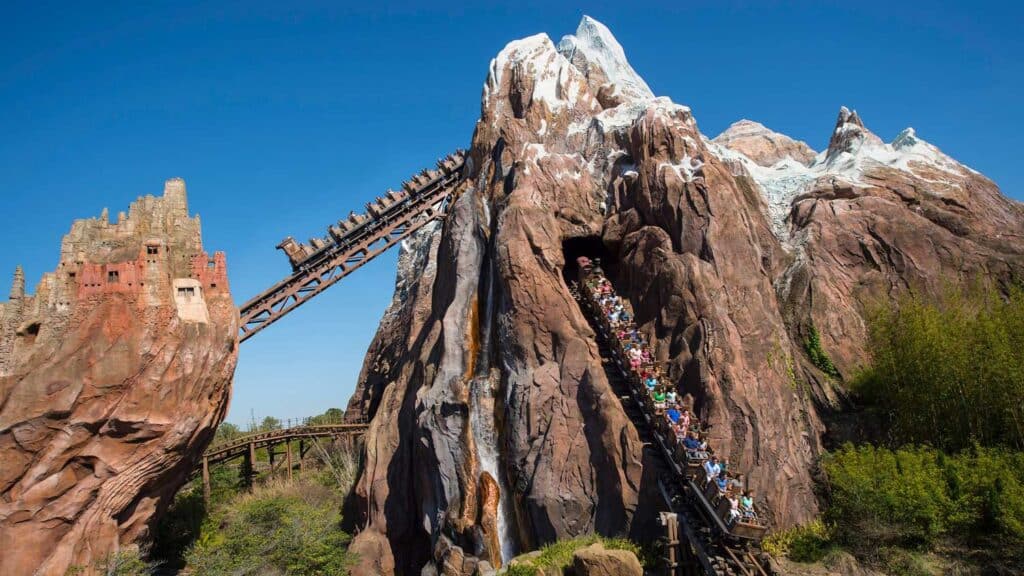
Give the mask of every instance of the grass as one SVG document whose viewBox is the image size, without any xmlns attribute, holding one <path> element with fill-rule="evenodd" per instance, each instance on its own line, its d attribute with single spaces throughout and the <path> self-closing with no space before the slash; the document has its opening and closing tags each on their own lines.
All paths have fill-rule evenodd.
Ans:
<svg viewBox="0 0 1024 576">
<path fill-rule="evenodd" d="M 240 482 L 239 466 L 228 464 L 211 468 L 211 509 L 207 510 L 203 502 L 201 481 L 195 481 L 181 490 L 157 527 L 151 558 L 167 570 L 181 570 L 183 574 L 206 575 L 261 575 L 332 576 L 346 573 L 353 559 L 347 551 L 349 536 L 341 530 L 341 508 L 357 477 L 359 466 L 358 451 L 351 445 L 312 441 L 305 472 L 291 481 L 280 477 L 257 481 L 251 492 L 246 492 Z M 152 573 L 151 568 L 144 566 L 110 573 L 126 576 Z"/>
<path fill-rule="evenodd" d="M 186 555 L 187 569 L 196 574 L 291 574 L 309 576 L 333 576 L 346 573 L 353 560 L 347 549 L 350 538 L 340 528 L 343 493 L 310 479 L 280 480 L 258 487 L 251 493 L 240 495 L 222 509 L 214 513 L 204 525 L 198 539 Z"/>
<path fill-rule="evenodd" d="M 608 538 L 596 535 L 587 535 L 571 539 L 557 541 L 540 548 L 538 556 L 527 558 L 521 558 L 507 568 L 506 576 L 536 576 L 538 570 L 555 569 L 561 570 L 571 565 L 575 551 L 599 542 L 603 544 L 606 549 L 630 551 L 642 560 L 646 556 L 639 546 L 631 541 L 621 538 Z"/>
</svg>

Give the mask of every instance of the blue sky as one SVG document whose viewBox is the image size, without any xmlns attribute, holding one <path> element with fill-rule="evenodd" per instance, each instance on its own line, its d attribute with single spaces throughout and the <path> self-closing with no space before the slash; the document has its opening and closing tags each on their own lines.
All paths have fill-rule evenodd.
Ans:
<svg viewBox="0 0 1024 576">
<path fill-rule="evenodd" d="M 136 196 L 160 192 L 166 177 L 185 177 L 192 211 L 202 214 L 206 249 L 227 251 L 232 292 L 239 304 L 287 274 L 288 264 L 274 246 L 286 234 L 305 239 L 452 149 L 469 144 L 489 60 L 510 40 L 545 31 L 555 40 L 573 31 L 584 12 L 609 26 L 654 92 L 691 106 L 702 130 L 712 137 L 739 118 L 750 118 L 823 149 L 841 104 L 856 108 L 872 130 L 888 141 L 907 125 L 949 154 L 994 179 L 1011 198 L 1024 199 L 1018 156 L 1021 121 L 1019 95 L 1024 93 L 1023 9 L 1014 3 L 880 2 L 627 2 L 574 4 L 517 2 L 506 6 L 425 8 L 409 4 L 364 3 L 348 8 L 336 2 L 56 3 L 7 2 L 5 38 L 0 53 L 0 243 L 0 275 L 24 264 L 30 284 L 57 264 L 60 238 L 74 219 L 123 210 Z M 346 404 L 368 344 L 391 294 L 396 253 L 385 255 L 242 346 L 229 420 L 240 423 L 265 416 L 299 417 Z"/>
</svg>

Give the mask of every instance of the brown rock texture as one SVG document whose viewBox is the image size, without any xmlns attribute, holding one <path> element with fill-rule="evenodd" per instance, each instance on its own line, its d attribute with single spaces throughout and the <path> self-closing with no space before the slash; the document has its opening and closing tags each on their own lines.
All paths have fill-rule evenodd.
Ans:
<svg viewBox="0 0 1024 576">
<path fill-rule="evenodd" d="M 823 345 L 842 375 L 851 375 L 865 362 L 866 308 L 909 290 L 936 295 L 950 285 L 980 280 L 1004 287 L 1024 280 L 1024 207 L 1004 196 L 993 182 L 942 153 L 908 128 L 888 145 L 867 129 L 856 112 L 841 108 L 828 147 L 806 168 L 785 159 L 773 169 L 761 170 L 739 150 L 722 150 L 739 181 L 777 201 L 769 211 L 785 253 L 785 266 L 777 270 L 775 284 L 795 340 L 802 341 L 813 325 L 819 331 Z M 827 385 L 813 387 L 816 399 L 827 405 L 839 401 Z M 825 379 L 811 370 L 807 379 L 820 383 Z"/>
<path fill-rule="evenodd" d="M 491 63 L 462 183 L 444 225 L 419 234 L 402 247 L 396 294 L 367 356 L 350 414 L 370 417 L 365 466 L 351 502 L 361 529 L 352 546 L 361 556 L 360 574 L 417 574 L 422 567 L 447 574 L 469 569 L 475 556 L 496 566 L 519 550 L 584 533 L 652 535 L 643 511 L 653 507 L 638 436 L 604 377 L 593 334 L 569 292 L 567 269 L 578 255 L 601 256 L 621 295 L 630 298 L 639 323 L 680 392 L 694 395 L 698 416 L 711 425 L 710 443 L 745 475 L 775 527 L 810 520 L 818 511 L 812 475 L 830 414 L 844 405 L 841 388 L 811 364 L 802 342 L 813 324 L 843 373 L 864 359 L 863 303 L 926 279 L 977 272 L 1003 280 L 1019 278 L 1022 210 L 982 176 L 964 168 L 908 132 L 889 145 L 866 130 L 857 114 L 843 109 L 828 152 L 816 155 L 805 145 L 749 122 L 712 141 L 701 134 L 689 108 L 652 95 L 606 27 L 586 17 L 575 34 L 555 45 L 543 34 L 511 42 Z M 496 558 L 488 515 L 479 511 L 498 492 L 497 528 L 502 556 Z M 488 475 L 497 485 L 480 488 Z"/>
<path fill-rule="evenodd" d="M 760 166 L 769 167 L 786 158 L 790 158 L 802 164 L 806 165 L 815 159 L 816 153 L 805 143 L 774 132 L 759 123 L 744 119 L 733 124 L 725 131 L 714 138 L 713 142 L 743 154 Z"/>
<path fill-rule="evenodd" d="M 578 576 L 643 576 L 643 569 L 635 554 L 626 550 L 611 550 L 604 548 L 603 544 L 599 542 L 573 552 L 573 575 Z"/>
<path fill-rule="evenodd" d="M 151 524 L 187 478 L 226 412 L 237 353 L 237 311 L 230 296 L 223 253 L 209 257 L 202 249 L 199 218 L 189 217 L 183 180 L 168 180 L 162 197 L 141 197 L 112 224 L 106 216 L 75 222 L 63 241 L 58 269 L 43 276 L 34 296 L 27 295 L 19 269 L 8 302 L 0 304 L 0 497 L 0 574 L 63 576 L 70 566 L 85 567 L 85 573 L 121 548 L 145 539 Z"/>
</svg>

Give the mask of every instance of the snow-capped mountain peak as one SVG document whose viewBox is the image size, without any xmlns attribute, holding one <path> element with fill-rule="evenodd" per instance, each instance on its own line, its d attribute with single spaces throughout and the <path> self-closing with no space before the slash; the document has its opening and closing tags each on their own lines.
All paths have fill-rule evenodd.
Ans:
<svg viewBox="0 0 1024 576">
<path fill-rule="evenodd" d="M 830 161 L 844 153 L 855 153 L 860 147 L 866 143 L 870 145 L 879 145 L 883 143 L 881 139 L 865 127 L 863 122 L 857 112 L 841 106 L 835 126 L 829 142 L 826 158 Z"/>
<path fill-rule="evenodd" d="M 793 140 L 772 131 L 758 123 L 742 119 L 710 142 L 718 156 L 736 167 L 737 172 L 750 176 L 759 186 L 767 203 L 772 229 L 786 246 L 791 246 L 788 218 L 793 202 L 797 197 L 810 192 L 823 183 L 844 183 L 855 186 L 871 186 L 889 170 L 901 171 L 927 185 L 921 190 L 940 196 L 960 194 L 963 190 L 963 179 L 970 170 L 918 136 L 913 128 L 904 129 L 889 145 L 865 127 L 860 115 L 844 106 L 840 109 L 828 148 L 808 163 L 800 163 L 793 154 L 777 154 L 768 146 L 772 141 Z"/>
<path fill-rule="evenodd" d="M 587 77 L 592 90 L 607 107 L 626 101 L 654 99 L 654 95 L 644 80 L 639 76 L 626 59 L 624 50 L 607 27 L 598 21 L 588 16 L 583 16 L 575 34 L 564 36 L 558 45 L 558 51 Z"/>
<path fill-rule="evenodd" d="M 783 134 L 777 133 L 759 123 L 749 120 L 743 119 L 734 123 L 723 132 L 713 139 L 715 143 L 740 152 L 758 164 L 765 167 L 773 166 L 784 159 L 789 158 L 800 164 L 807 165 L 814 159 L 817 153 L 804 142 L 795 140 Z"/>
</svg>

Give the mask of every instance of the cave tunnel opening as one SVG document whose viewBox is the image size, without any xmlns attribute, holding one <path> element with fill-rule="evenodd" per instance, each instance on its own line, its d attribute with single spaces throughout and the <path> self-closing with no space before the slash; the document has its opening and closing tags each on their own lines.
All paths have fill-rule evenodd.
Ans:
<svg viewBox="0 0 1024 576">
<path fill-rule="evenodd" d="M 584 236 L 565 239 L 562 244 L 563 253 L 565 264 L 563 268 L 563 279 L 567 287 L 578 279 L 578 269 L 577 258 L 584 256 L 592 260 L 599 259 L 601 267 L 610 280 L 614 281 L 618 263 L 602 240 L 599 236 Z"/>
</svg>

